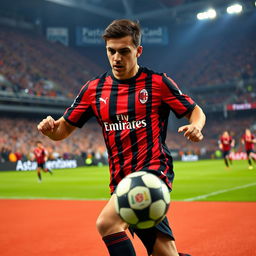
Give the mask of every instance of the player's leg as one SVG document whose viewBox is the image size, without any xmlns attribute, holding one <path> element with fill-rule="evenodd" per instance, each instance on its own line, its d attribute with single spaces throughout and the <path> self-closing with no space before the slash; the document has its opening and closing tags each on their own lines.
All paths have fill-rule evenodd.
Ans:
<svg viewBox="0 0 256 256">
<path fill-rule="evenodd" d="M 147 229 L 141 229 L 129 228 L 132 234 L 135 233 L 140 239 L 144 245 L 147 250 L 148 254 L 148 255 L 159 256 L 176 256 L 180 255 L 185 256 L 190 256 L 187 254 L 178 253 L 176 247 L 173 234 L 168 222 L 168 218 L 166 218 L 155 227 Z"/>
<path fill-rule="evenodd" d="M 228 158 L 226 157 L 225 156 L 224 160 L 226 167 L 229 168 Z"/>
<path fill-rule="evenodd" d="M 228 162 L 226 156 L 227 156 L 227 152 L 226 151 L 222 151 L 222 156 L 224 160 L 225 166 L 228 168 L 229 167 Z"/>
<path fill-rule="evenodd" d="M 117 195 L 113 194 L 107 204 L 103 209 L 97 219 L 96 225 L 99 232 L 108 249 L 110 256 L 134 256 L 136 255 L 132 244 L 130 240 L 125 231 L 129 227 L 119 216 L 116 212 L 114 202 L 114 197 Z"/>
<path fill-rule="evenodd" d="M 231 156 L 230 151 L 228 155 L 229 164 L 232 165 L 233 164 L 233 160 Z"/>
<path fill-rule="evenodd" d="M 250 151 L 247 151 L 247 155 L 248 159 L 249 169 L 253 169 L 252 160 L 252 153 L 251 155 L 252 151 L 248 150 Z"/>
<path fill-rule="evenodd" d="M 42 180 L 41 172 L 41 168 L 39 165 L 37 168 L 37 173 L 38 181 L 41 182 Z"/>
<path fill-rule="evenodd" d="M 248 155 L 247 153 L 248 157 L 249 169 L 253 169 L 253 166 L 252 161 L 256 162 L 255 161 L 253 157 L 253 153 L 250 149 L 250 151 L 248 151 Z"/>
<path fill-rule="evenodd" d="M 42 166 L 43 171 L 46 172 L 50 173 L 52 175 L 53 174 L 52 170 L 46 167 L 46 163 L 43 163 Z"/>
<path fill-rule="evenodd" d="M 52 176 L 53 172 L 52 170 L 48 168 L 44 168 L 44 171 L 50 173 Z"/>
<path fill-rule="evenodd" d="M 152 255 L 155 256 L 177 256 L 180 254 L 178 254 L 174 240 L 172 239 L 168 236 L 167 235 L 160 232 L 159 233 L 158 231 L 157 236 L 153 249 L 153 251 Z"/>
</svg>

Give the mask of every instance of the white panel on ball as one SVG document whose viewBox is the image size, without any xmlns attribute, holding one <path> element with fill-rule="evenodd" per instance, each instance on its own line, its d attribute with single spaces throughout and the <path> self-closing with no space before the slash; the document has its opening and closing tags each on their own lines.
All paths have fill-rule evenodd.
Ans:
<svg viewBox="0 0 256 256">
<path fill-rule="evenodd" d="M 120 216 L 122 216 L 123 220 L 130 224 L 135 224 L 139 221 L 133 210 L 129 208 L 121 208 L 120 211 Z"/>
<path fill-rule="evenodd" d="M 130 179 L 126 177 L 126 178 L 123 179 L 118 185 L 116 191 L 117 196 L 119 196 L 119 197 L 125 194 L 129 191 L 131 184 L 131 179 Z"/>
<path fill-rule="evenodd" d="M 153 227 L 155 224 L 155 222 L 151 220 L 147 220 L 149 221 L 140 222 L 135 226 L 139 229 L 145 229 Z"/>
<path fill-rule="evenodd" d="M 160 179 L 156 176 L 153 174 L 149 173 L 145 175 L 142 178 L 142 179 L 146 186 L 150 187 L 151 188 L 157 188 L 161 187 L 161 183 L 162 184 Z"/>
<path fill-rule="evenodd" d="M 149 215 L 151 219 L 156 220 L 162 217 L 163 216 L 164 216 L 166 208 L 166 204 L 163 200 L 159 200 L 151 204 L 150 208 Z"/>
</svg>

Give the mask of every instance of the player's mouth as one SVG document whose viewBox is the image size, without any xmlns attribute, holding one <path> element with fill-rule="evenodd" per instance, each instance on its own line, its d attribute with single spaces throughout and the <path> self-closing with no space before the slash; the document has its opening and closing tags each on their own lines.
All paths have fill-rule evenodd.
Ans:
<svg viewBox="0 0 256 256">
<path fill-rule="evenodd" d="M 122 71 L 124 68 L 124 66 L 122 65 L 114 65 L 113 68 L 115 71 Z"/>
</svg>

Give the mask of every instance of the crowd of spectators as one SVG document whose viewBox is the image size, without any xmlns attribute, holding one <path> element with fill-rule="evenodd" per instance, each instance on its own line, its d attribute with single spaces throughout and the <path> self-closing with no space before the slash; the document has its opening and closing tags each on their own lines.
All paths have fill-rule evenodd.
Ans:
<svg viewBox="0 0 256 256">
<path fill-rule="evenodd" d="M 102 69 L 70 48 L 57 43 L 49 42 L 41 36 L 11 28 L 0 27 L 0 92 L 38 96 L 69 98 L 73 99 L 84 82 L 103 71 Z M 189 89 L 204 87 L 215 87 L 219 89 L 193 93 L 196 101 L 203 108 L 208 105 L 212 105 L 237 103 L 256 102 L 256 37 L 247 37 L 246 32 L 241 30 L 239 34 L 234 31 L 223 37 L 219 36 L 206 38 L 197 41 L 199 45 L 193 50 L 189 49 L 191 53 L 191 57 L 184 60 L 181 68 L 175 71 L 176 80 Z M 93 122 L 88 123 L 85 128 L 76 130 L 71 137 L 59 142 L 54 142 L 44 137 L 37 132 L 36 125 L 38 120 L 23 118 L 0 118 L 0 162 L 23 160 L 31 159 L 36 140 L 42 140 L 49 153 L 50 159 L 62 158 L 67 159 L 79 156 L 85 158 L 89 156 L 106 159 L 107 155 L 104 143 L 99 126 Z M 168 130 L 167 145 L 171 150 L 184 154 L 211 155 L 218 147 L 218 139 L 223 130 L 229 130 L 237 141 L 236 150 L 241 150 L 240 137 L 245 128 L 253 125 L 255 121 L 255 116 L 243 117 L 222 119 L 214 118 L 208 119 L 204 130 L 205 140 L 197 144 L 193 144 L 187 141 L 175 131 Z M 235 85 L 225 90 L 224 86 L 231 83 Z M 201 46 L 207 42 L 207 47 Z"/>
<path fill-rule="evenodd" d="M 80 55 L 75 51 L 59 43 L 49 42 L 43 37 L 35 34 L 29 31 L 22 31 L 12 28 L 0 27 L 0 74 L 7 82 L 0 82 L 0 90 L 10 92 L 40 96 L 73 98 L 78 92 L 82 84 L 96 74 L 101 72 L 101 68 L 84 57 Z"/>
<path fill-rule="evenodd" d="M 238 21 L 237 19 L 226 21 L 222 20 L 213 24 L 200 24 L 205 27 L 197 34 L 198 38 L 194 42 L 184 49 L 186 53 L 184 58 L 177 60 L 178 65 L 174 65 L 173 70 L 175 76 L 175 80 L 190 91 L 196 90 L 195 94 L 198 102 L 211 105 L 216 104 L 243 103 L 256 102 L 256 44 L 255 23 L 252 23 L 252 17 L 242 17 Z M 204 92 L 199 92 L 201 87 Z M 207 94 L 207 88 L 209 89 Z"/>
<path fill-rule="evenodd" d="M 253 31 L 253 27 L 250 28 L 252 31 L 235 29 L 236 23 L 230 25 L 230 30 L 222 30 L 218 33 L 215 32 L 209 33 L 203 30 L 200 39 L 196 40 L 196 45 L 191 46 L 193 50 L 189 49 L 190 53 L 190 58 L 184 58 L 182 62 L 182 69 L 177 70 L 177 78 L 182 81 L 184 85 L 190 88 L 197 87 L 205 87 L 223 85 L 230 83 L 234 83 L 252 78 L 256 79 L 256 50 L 255 45 L 256 41 L 256 37 Z M 209 27 L 210 31 L 214 27 Z"/>
<path fill-rule="evenodd" d="M 87 157 L 106 158 L 106 151 L 103 139 L 99 135 L 101 131 L 99 127 L 96 123 L 88 123 L 84 129 L 78 129 L 69 137 L 63 141 L 53 141 L 42 135 L 37 130 L 37 125 L 39 120 L 33 120 L 25 118 L 0 118 L 0 162 L 23 160 L 33 160 L 33 151 L 36 146 L 36 141 L 41 140 L 49 153 L 49 159 L 56 159 L 60 158 L 65 159 L 72 159 L 77 156 L 81 156 L 85 160 Z"/>
<path fill-rule="evenodd" d="M 59 158 L 66 159 L 72 159 L 78 156 L 84 159 L 88 157 L 100 159 L 104 159 L 105 164 L 107 161 L 107 154 L 103 138 L 101 134 L 101 129 L 95 120 L 87 123 L 84 128 L 75 130 L 75 131 L 71 136 L 64 140 L 55 142 L 41 135 L 36 128 L 38 120 L 34 120 L 25 118 L 0 118 L 0 162 L 23 160 L 33 160 L 33 156 L 32 152 L 35 147 L 35 142 L 38 140 L 42 140 L 48 151 L 50 160 Z M 203 132 L 205 137 L 203 141 L 199 143 L 192 143 L 184 139 L 183 135 L 176 132 L 178 131 L 168 130 L 166 142 L 169 149 L 177 154 L 196 154 L 205 157 L 211 157 L 218 148 L 218 139 L 224 130 L 228 130 L 235 139 L 236 141 L 236 151 L 244 151 L 243 147 L 240 141 L 245 128 L 249 128 L 256 124 L 255 119 L 253 114 L 245 117 L 241 114 L 239 118 L 235 117 L 226 118 L 210 118 L 207 122 Z"/>
</svg>

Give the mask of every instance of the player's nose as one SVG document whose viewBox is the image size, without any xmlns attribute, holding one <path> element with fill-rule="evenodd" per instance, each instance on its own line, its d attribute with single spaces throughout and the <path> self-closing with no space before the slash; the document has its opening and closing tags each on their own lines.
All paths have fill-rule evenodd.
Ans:
<svg viewBox="0 0 256 256">
<path fill-rule="evenodd" d="M 121 61 L 121 54 L 120 54 L 117 52 L 116 52 L 113 57 L 114 61 L 119 62 L 117 61 Z"/>
</svg>

